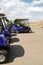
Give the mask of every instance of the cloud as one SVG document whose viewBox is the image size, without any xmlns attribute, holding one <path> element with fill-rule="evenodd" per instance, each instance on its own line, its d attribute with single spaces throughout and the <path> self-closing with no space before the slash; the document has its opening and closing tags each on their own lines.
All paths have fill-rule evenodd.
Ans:
<svg viewBox="0 0 43 65">
<path fill-rule="evenodd" d="M 4 12 L 8 18 L 14 20 L 16 18 L 25 18 L 23 17 L 28 18 L 31 20 L 29 21 L 34 21 L 38 20 L 43 19 L 43 7 L 36 6 L 34 6 L 43 2 L 43 0 L 34 0 L 30 3 L 27 3 L 20 0 L 0 0 L 0 8 L 2 8 L 2 12 Z M 40 15 L 41 15 L 41 16 L 40 17 Z"/>
<path fill-rule="evenodd" d="M 30 11 L 42 12 L 43 11 L 43 7 L 39 8 L 41 7 L 29 7 L 30 9 Z"/>
<path fill-rule="evenodd" d="M 31 5 L 34 5 L 32 6 L 43 3 L 43 0 L 33 0 Z"/>
</svg>

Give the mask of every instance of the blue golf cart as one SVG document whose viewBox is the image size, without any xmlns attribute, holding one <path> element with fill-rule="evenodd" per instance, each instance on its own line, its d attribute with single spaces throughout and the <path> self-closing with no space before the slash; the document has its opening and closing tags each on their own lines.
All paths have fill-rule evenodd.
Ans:
<svg viewBox="0 0 43 65">
<path fill-rule="evenodd" d="M 29 19 L 16 19 L 15 18 L 14 23 L 13 29 L 15 30 L 15 33 L 20 33 L 18 32 L 23 33 L 31 33 L 32 32 L 31 28 L 29 24 Z"/>
<path fill-rule="evenodd" d="M 5 30 L 5 25 L 3 20 L 0 16 L 0 63 L 2 63 L 6 61 L 7 59 L 8 52 L 10 47 L 9 40 L 7 37 L 8 35 L 8 38 L 10 34 L 9 30 L 10 32 L 10 27 L 8 31 L 7 27 Z"/>
<path fill-rule="evenodd" d="M 11 26 L 9 25 L 5 25 L 8 23 L 8 19 L 7 21 L 6 17 L 2 16 L 0 16 L 0 63 L 3 63 L 7 61 L 9 49 L 10 49 L 10 45 L 9 42 L 11 38 Z M 3 15 L 5 14 L 0 14 Z"/>
<path fill-rule="evenodd" d="M 30 27 L 26 27 L 20 26 L 21 27 L 17 26 L 13 26 L 13 28 L 15 31 L 15 33 L 31 33 L 32 31 Z"/>
</svg>

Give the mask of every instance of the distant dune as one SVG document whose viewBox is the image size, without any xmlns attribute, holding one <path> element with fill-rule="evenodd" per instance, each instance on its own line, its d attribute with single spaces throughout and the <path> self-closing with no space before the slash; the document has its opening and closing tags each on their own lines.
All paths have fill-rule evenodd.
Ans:
<svg viewBox="0 0 43 65">
<path fill-rule="evenodd" d="M 31 23 L 30 22 L 30 26 L 36 26 L 43 27 L 43 20 L 40 20 L 42 21 Z"/>
</svg>

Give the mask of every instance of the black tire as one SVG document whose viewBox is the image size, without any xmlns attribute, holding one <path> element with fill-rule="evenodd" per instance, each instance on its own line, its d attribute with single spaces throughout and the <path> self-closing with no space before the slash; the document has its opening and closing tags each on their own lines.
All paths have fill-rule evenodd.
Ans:
<svg viewBox="0 0 43 65">
<path fill-rule="evenodd" d="M 9 37 L 9 44 L 11 41 L 11 34 Z"/>
<path fill-rule="evenodd" d="M 11 40 L 11 35 L 10 35 L 8 36 L 7 37 L 7 38 L 10 44 Z"/>
<path fill-rule="evenodd" d="M 0 50 L 0 64 L 3 63 L 5 63 L 7 60 L 7 54 L 8 54 L 7 50 Z"/>
</svg>

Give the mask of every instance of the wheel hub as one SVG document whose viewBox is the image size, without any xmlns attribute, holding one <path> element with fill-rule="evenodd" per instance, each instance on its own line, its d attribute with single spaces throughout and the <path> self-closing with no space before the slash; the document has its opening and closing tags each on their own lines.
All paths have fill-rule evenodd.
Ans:
<svg viewBox="0 0 43 65">
<path fill-rule="evenodd" d="M 3 62 L 5 60 L 5 56 L 1 54 L 0 55 L 0 62 Z"/>
</svg>

